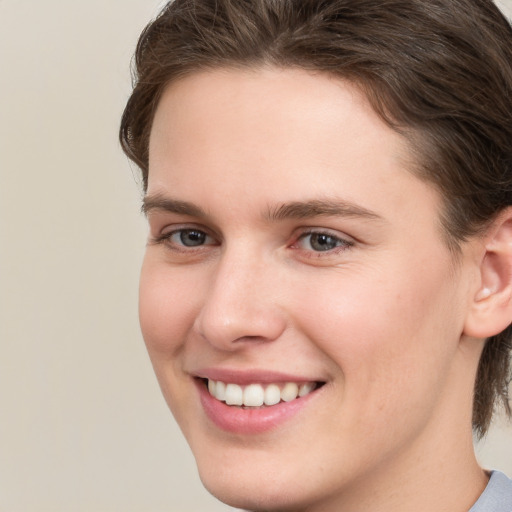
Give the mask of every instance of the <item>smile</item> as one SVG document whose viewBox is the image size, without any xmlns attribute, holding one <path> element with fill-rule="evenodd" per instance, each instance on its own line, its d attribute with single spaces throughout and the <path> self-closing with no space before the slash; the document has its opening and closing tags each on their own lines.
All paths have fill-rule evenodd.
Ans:
<svg viewBox="0 0 512 512">
<path fill-rule="evenodd" d="M 238 435 L 256 435 L 275 430 L 306 409 L 311 402 L 319 399 L 324 393 L 326 381 L 303 380 L 277 373 L 253 371 L 243 372 L 209 369 L 200 376 L 196 375 L 194 381 L 203 410 L 209 421 L 222 430 Z"/>
<path fill-rule="evenodd" d="M 243 386 L 233 383 L 229 383 L 209 379 L 207 384 L 210 395 L 219 401 L 231 406 L 248 407 L 263 407 L 273 406 L 282 402 L 289 402 L 308 395 L 318 387 L 320 383 L 312 382 L 300 383 L 290 382 L 278 384 L 279 383 L 261 384 L 255 383 Z"/>
</svg>

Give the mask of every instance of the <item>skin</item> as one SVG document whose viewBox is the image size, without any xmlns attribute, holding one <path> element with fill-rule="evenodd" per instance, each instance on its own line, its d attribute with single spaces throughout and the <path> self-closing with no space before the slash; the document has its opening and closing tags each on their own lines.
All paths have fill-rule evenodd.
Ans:
<svg viewBox="0 0 512 512">
<path fill-rule="evenodd" d="M 266 68 L 250 70 L 217 70 L 193 74 L 168 86 L 158 106 L 150 139 L 150 171 L 146 201 L 150 234 L 140 282 L 140 321 L 147 348 L 164 395 L 194 453 L 203 483 L 214 495 L 234 506 L 251 510 L 336 511 L 467 511 L 485 488 L 487 477 L 474 458 L 471 433 L 472 390 L 482 343 L 470 328 L 475 322 L 475 301 L 483 286 L 481 266 L 486 251 L 479 239 L 465 244 L 457 263 L 445 244 L 438 219 L 442 201 L 433 187 L 412 175 L 413 162 L 405 141 L 381 121 L 354 86 L 329 77 L 300 70 Z M 235 435 L 214 426 L 203 410 L 193 376 L 206 367 L 235 370 L 279 371 L 326 383 L 296 415 L 270 431 L 253 435 Z M 312 202 L 349 203 L 352 214 L 304 211 L 301 219 L 280 208 L 283 204 Z M 204 244 L 187 248 L 179 237 L 185 228 L 205 232 Z M 327 251 L 318 251 L 310 232 L 330 235 L 338 245 Z M 163 206 L 162 198 L 192 203 L 197 211 L 176 212 Z"/>
</svg>

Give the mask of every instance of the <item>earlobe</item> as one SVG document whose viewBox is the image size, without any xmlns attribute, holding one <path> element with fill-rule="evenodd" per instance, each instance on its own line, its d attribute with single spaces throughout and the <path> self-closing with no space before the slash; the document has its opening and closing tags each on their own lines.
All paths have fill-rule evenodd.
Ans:
<svg viewBox="0 0 512 512">
<path fill-rule="evenodd" d="M 512 208 L 507 208 L 497 218 L 488 229 L 484 238 L 484 253 L 480 263 L 479 271 L 480 275 L 480 286 L 472 300 L 470 309 L 465 323 L 464 334 L 473 337 L 484 339 L 502 332 L 506 327 L 512 323 Z"/>
</svg>

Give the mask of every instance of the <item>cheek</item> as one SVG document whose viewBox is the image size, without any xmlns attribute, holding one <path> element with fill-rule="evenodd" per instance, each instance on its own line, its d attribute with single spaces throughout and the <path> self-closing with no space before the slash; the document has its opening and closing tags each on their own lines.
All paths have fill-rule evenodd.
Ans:
<svg viewBox="0 0 512 512">
<path fill-rule="evenodd" d="M 189 431 L 187 412 L 193 402 L 189 382 L 182 368 L 185 342 L 194 321 L 194 304 L 197 293 L 197 287 L 191 286 L 186 274 L 169 266 L 150 255 L 146 255 L 141 272 L 139 292 L 139 317 L 141 329 L 148 353 L 163 395 L 169 407 L 185 434 Z"/>
<path fill-rule="evenodd" d="M 186 273 L 168 267 L 149 255 L 146 255 L 141 272 L 139 291 L 139 317 L 142 333 L 151 357 L 155 354 L 171 360 L 181 348 L 195 318 L 194 309 L 195 298 L 197 294 L 197 286 L 192 286 Z"/>
<path fill-rule="evenodd" d="M 305 288 L 297 317 L 301 319 L 301 328 L 341 371 L 343 382 L 343 400 L 352 400 L 359 410 L 367 404 L 369 416 L 375 416 L 375 407 L 400 408 L 406 399 L 411 404 L 423 400 L 431 387 L 440 386 L 443 378 L 443 366 L 446 372 L 456 350 L 461 330 L 454 318 L 458 312 L 453 310 L 458 301 L 455 287 L 444 266 L 430 268 L 424 264 L 420 275 L 418 266 L 399 265 L 395 267 L 383 265 L 387 272 L 341 274 Z"/>
</svg>

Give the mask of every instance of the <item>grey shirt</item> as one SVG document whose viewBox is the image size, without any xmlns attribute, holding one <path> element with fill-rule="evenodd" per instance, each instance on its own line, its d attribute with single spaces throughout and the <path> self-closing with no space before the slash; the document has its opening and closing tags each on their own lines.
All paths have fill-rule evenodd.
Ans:
<svg viewBox="0 0 512 512">
<path fill-rule="evenodd" d="M 470 512 L 512 512 L 512 481 L 505 475 L 498 471 L 493 471 L 487 486 L 481 496 L 469 511 Z"/>
</svg>

